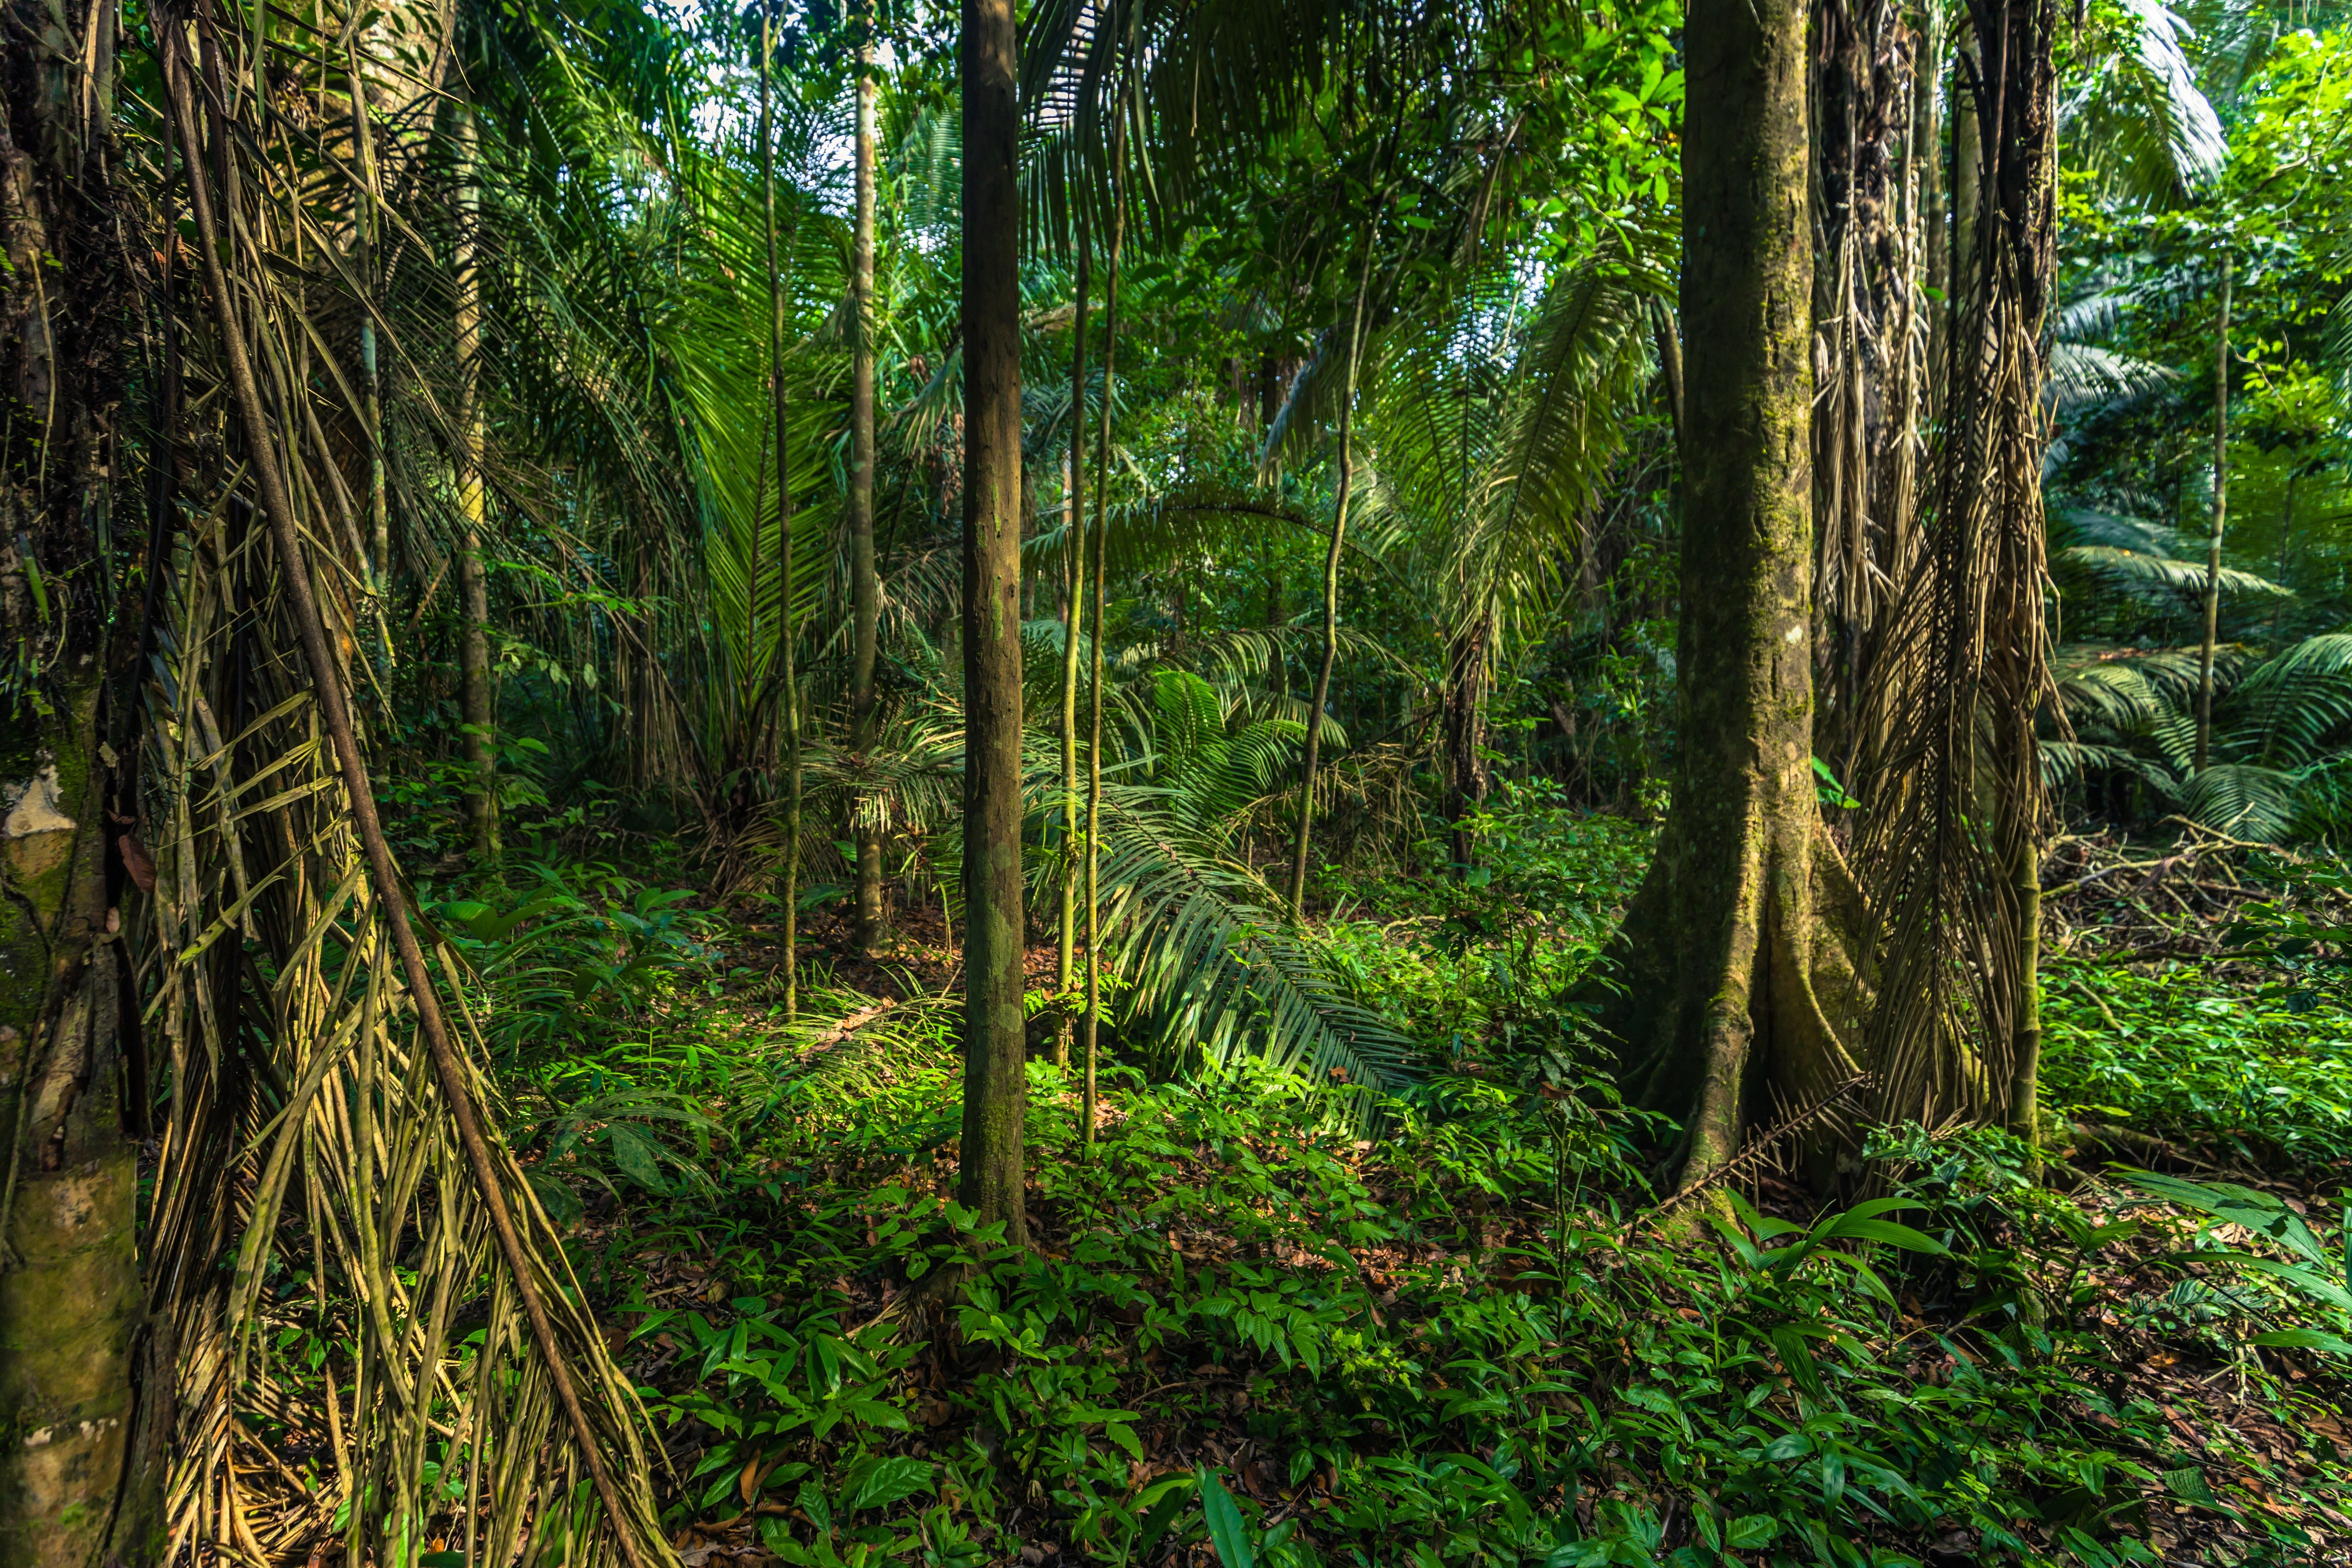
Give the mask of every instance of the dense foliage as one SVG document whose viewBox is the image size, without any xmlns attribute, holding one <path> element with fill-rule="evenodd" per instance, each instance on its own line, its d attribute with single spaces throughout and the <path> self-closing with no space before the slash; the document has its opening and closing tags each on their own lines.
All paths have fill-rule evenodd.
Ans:
<svg viewBox="0 0 2352 1568">
<path fill-rule="evenodd" d="M 2328 5 L 1829 1 L 1744 9 L 1804 53 L 1760 118 L 1808 155 L 1734 174 L 1800 234 L 1753 268 L 1759 308 L 1693 298 L 1703 101 L 1691 8 L 1654 0 L 1312 6 L 1269 0 L 635 4 L 0 5 L 12 62 L 0 76 L 0 1124 L 15 1123 L 0 1220 L 0 1557 L 393 1568 L 533 1564 L 1735 1565 L 2316 1564 L 2352 1549 L 2352 24 Z M 1017 133 L 982 148 L 966 116 L 981 16 L 1017 25 Z M 1779 331 L 1781 394 L 1685 383 L 1684 333 Z M 109 1405 L 68 1406 L 22 1324 L 109 1331 Z M 109 1159 L 110 1240 L 34 1256 L 21 1238 L 66 1214 Z M 1004 990 L 1012 1088 L 973 1089 L 991 980 Z M 1744 686 L 1693 677 L 1711 634 L 1762 628 Z M 1006 310 L 975 312 L 966 257 L 1013 251 Z M 1687 500 L 1734 468 L 1769 502 L 1734 518 Z M 981 535 L 1010 518 L 1019 574 L 988 600 Z M 985 414 L 1018 436 L 1018 484 L 978 461 Z M 92 302 L 53 379 L 54 284 Z M 1675 964 L 1711 942 L 1735 955 L 1704 985 Z M 1720 798 L 1692 800 L 1700 757 L 1732 757 Z M 1009 167 L 1020 212 L 966 210 Z M 1665 1050 L 1619 1026 L 1657 1003 Z"/>
</svg>

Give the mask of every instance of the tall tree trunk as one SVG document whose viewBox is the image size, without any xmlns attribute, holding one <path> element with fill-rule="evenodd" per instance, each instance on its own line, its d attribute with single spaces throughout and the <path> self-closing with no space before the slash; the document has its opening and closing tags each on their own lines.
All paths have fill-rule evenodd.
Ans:
<svg viewBox="0 0 2352 1568">
<path fill-rule="evenodd" d="M 2232 271 L 2231 256 L 2222 256 L 2216 337 L 2214 446 L 2212 474 L 2214 490 L 2211 528 L 2202 606 L 2202 623 L 2193 770 L 2200 773 L 2209 766 L 2221 564 L 2227 507 L 2230 332 Z"/>
<path fill-rule="evenodd" d="M 1087 816 L 1086 828 L 1086 1001 L 1083 1026 L 1083 1077 L 1080 1114 L 1081 1142 L 1090 1148 L 1097 1137 L 1101 986 L 1099 880 L 1102 786 L 1101 761 L 1104 663 L 1103 638 L 1108 510 L 1108 499 L 1119 326 L 1120 287 L 1127 205 L 1127 115 L 1122 106 L 1116 120 L 1112 143 L 1112 233 L 1108 259 L 1103 364 L 1104 391 L 1095 453 L 1092 626 L 1095 629 L 1090 662 Z"/>
<path fill-rule="evenodd" d="M 1320 758 L 1320 739 L 1336 658 L 1340 567 L 1352 488 L 1354 406 L 1369 280 L 1378 235 L 1377 226 L 1364 234 L 1365 251 L 1349 324 L 1339 437 L 1337 489 L 1332 533 L 1327 550 L 1323 585 L 1323 639 L 1320 664 L 1308 713 L 1302 761 L 1299 817 L 1293 846 L 1286 896 L 1290 920 L 1301 920 L 1313 824 L 1314 788 Z"/>
<path fill-rule="evenodd" d="M 464 749 L 471 778 L 466 799 L 475 859 L 484 867 L 495 866 L 501 851 L 494 738 L 495 712 L 488 650 L 488 615 L 483 543 L 485 514 L 485 431 L 480 393 L 482 344 L 478 244 L 479 199 L 475 182 L 476 127 L 470 108 L 457 110 L 458 202 L 456 268 L 456 343 L 458 372 L 457 419 L 459 438 L 457 496 L 462 526 L 457 562 L 461 619 L 461 710 L 465 730 Z"/>
<path fill-rule="evenodd" d="M 877 702 L 875 676 L 877 655 L 880 595 L 875 552 L 873 489 L 875 460 L 874 259 L 876 226 L 875 79 L 873 68 L 874 0 L 867 0 L 859 24 L 856 50 L 856 185 L 852 268 L 853 337 L 849 525 L 853 612 L 851 688 L 852 749 L 864 758 L 874 745 Z M 862 952 L 874 952 L 884 935 L 880 802 L 863 793 L 852 805 L 856 860 L 856 940 Z"/>
<path fill-rule="evenodd" d="M 1065 617 L 1060 726 L 1064 866 L 1059 889 L 1056 989 L 1066 994 L 1074 986 L 1077 890 L 1083 869 L 1073 847 L 1078 841 L 1079 810 L 1077 710 L 1082 636 L 1089 626 L 1085 614 L 1086 568 L 1084 489 L 1087 360 L 1091 254 L 1091 229 L 1082 202 L 1076 218 L 1074 341 L 1065 514 Z M 1072 1028 L 1066 1019 L 1056 1034 L 1055 1062 L 1067 1068 Z"/>
<path fill-rule="evenodd" d="M 786 290 L 780 266 L 771 106 L 774 14 L 772 0 L 763 16 L 760 92 L 764 231 L 769 298 L 771 420 L 774 434 L 780 568 L 780 603 L 773 681 L 780 697 L 785 754 L 785 787 L 782 948 L 784 952 L 783 1008 L 787 1023 L 797 1018 L 797 910 L 803 821 L 803 770 L 800 700 L 793 614 L 797 584 L 787 431 L 788 405 L 784 376 Z M 870 365 L 867 382 L 868 454 L 870 459 Z M 867 567 L 871 568 L 870 527 L 867 531 Z"/>
<path fill-rule="evenodd" d="M 163 1440 L 170 1429 L 168 1361 L 148 1332 L 135 1236 L 139 1144 L 149 1089 L 139 1043 L 139 1008 L 115 911 L 138 855 L 109 815 L 134 816 L 138 801 L 128 705 L 138 700 L 140 598 L 128 589 L 140 531 L 110 525 L 124 338 L 136 329 L 114 203 L 117 152 L 110 136 L 118 11 L 110 0 L 52 5 L 9 0 L 0 6 L 0 1562 L 44 1568 L 161 1560 Z"/>
<path fill-rule="evenodd" d="M 1016 95 L 1017 51 L 1013 0 L 963 0 L 961 68 L 964 121 L 962 300 L 966 373 L 963 492 L 963 651 L 965 694 L 964 871 L 966 990 L 961 1196 L 983 1225 L 1003 1221 L 1009 1242 L 1026 1244 L 1024 1144 L 1024 1062 L 1021 736 L 1023 688 L 1019 616 L 1022 436 L 1018 272 L 1021 201 L 1016 165 L 1020 123 Z"/>
<path fill-rule="evenodd" d="M 1685 462 L 1675 793 L 1660 847 L 1624 927 L 1626 983 L 1605 1018 L 1622 1044 L 1628 1096 L 1684 1121 L 1683 1182 L 1699 1182 L 1731 1159 L 1770 1094 L 1797 1104 L 1849 1082 L 1855 1070 L 1823 1005 L 1840 1006 L 1851 988 L 1815 884 L 1836 862 L 1820 834 L 1811 763 L 1811 289 L 1805 0 L 1692 0 L 1686 30 L 1688 106 L 1683 153 L 1686 223 L 1681 306 L 1685 342 Z"/>
<path fill-rule="evenodd" d="M 392 571 L 379 347 L 373 316 L 362 313 L 360 329 L 363 435 L 368 449 L 367 513 L 369 521 L 367 566 L 381 629 L 384 624 L 383 602 L 389 592 Z M 378 178 L 364 79 L 355 68 L 351 77 L 352 132 L 360 187 L 354 200 L 356 272 L 362 287 L 372 297 L 375 287 L 373 270 L 379 243 L 376 202 Z M 387 666 L 396 658 L 395 649 L 387 635 L 382 650 Z"/>
</svg>

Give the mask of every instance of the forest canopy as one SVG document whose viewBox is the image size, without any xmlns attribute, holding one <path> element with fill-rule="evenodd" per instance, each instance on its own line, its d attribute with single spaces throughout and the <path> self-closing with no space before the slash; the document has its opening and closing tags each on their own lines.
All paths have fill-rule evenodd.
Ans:
<svg viewBox="0 0 2352 1568">
<path fill-rule="evenodd" d="M 2000 0 L 0 0 L 0 1562 L 37 1568 L 801 1564 L 2287 1565 L 2352 1551 L 2352 17 L 2325 3 Z"/>
</svg>

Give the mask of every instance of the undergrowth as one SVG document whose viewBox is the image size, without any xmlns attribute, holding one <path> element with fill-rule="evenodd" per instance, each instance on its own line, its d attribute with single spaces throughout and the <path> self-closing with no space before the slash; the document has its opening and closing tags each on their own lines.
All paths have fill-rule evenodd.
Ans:
<svg viewBox="0 0 2352 1568">
<path fill-rule="evenodd" d="M 1491 877 L 1370 889 L 1313 939 L 1366 1005 L 1425 1044 L 1430 1066 L 1365 1139 L 1327 1110 L 1348 1088 L 1255 1067 L 1171 1083 L 1112 1064 L 1102 1141 L 1081 1148 L 1074 1084 L 1045 1060 L 1030 1067 L 1031 1249 L 1009 1249 L 952 1201 L 960 1094 L 952 997 L 896 1002 L 816 989 L 790 1029 L 728 960 L 726 921 L 607 867 L 546 867 L 491 897 L 436 905 L 440 928 L 471 964 L 517 1146 L 665 1440 L 669 1521 L 688 1563 L 1642 1564 L 2315 1563 L 2340 1557 L 2347 1311 L 2342 1233 L 2305 1200 L 2078 1169 L 2058 1183 L 2000 1134 L 1880 1133 L 1874 1195 L 1822 1210 L 1778 1182 L 1657 1221 L 1644 1159 L 1661 1130 L 1619 1104 L 1578 1016 L 1555 1001 L 1593 956 L 1640 871 L 1647 834 L 1532 796 L 1487 826 Z M 2046 976 L 2047 1093 L 2070 1116 L 2318 1162 L 2345 1154 L 2348 1022 L 2331 991 L 2310 1007 L 2287 984 L 2065 960 Z"/>
</svg>

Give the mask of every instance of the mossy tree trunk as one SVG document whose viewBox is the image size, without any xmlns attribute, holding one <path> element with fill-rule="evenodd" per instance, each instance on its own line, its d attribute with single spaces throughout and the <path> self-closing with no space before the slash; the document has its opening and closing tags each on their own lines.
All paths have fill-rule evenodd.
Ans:
<svg viewBox="0 0 2352 1568">
<path fill-rule="evenodd" d="M 1025 1244 L 1024 1139 L 1025 1034 L 1023 998 L 1024 922 L 1022 859 L 1020 535 L 1023 510 L 1018 252 L 1022 211 L 1017 173 L 1016 41 L 1012 0 L 963 0 L 961 65 L 964 114 L 962 301 L 966 352 L 963 503 L 963 653 L 965 689 L 964 879 L 966 900 L 964 1074 L 961 1166 L 961 1197 L 985 1223 L 1003 1221 L 1007 1240 Z"/>
<path fill-rule="evenodd" d="M 88 1568 L 162 1559 L 162 1439 L 169 1431 L 167 1359 L 148 1331 L 135 1232 L 138 1146 L 148 1090 L 120 912 L 144 857 L 135 835 L 137 795 L 125 701 L 138 661 L 140 598 L 128 588 L 144 524 L 112 515 L 124 341 L 132 309 L 112 200 L 118 153 L 110 135 L 118 13 L 109 0 L 51 6 L 10 0 L 0 7 L 0 1133 L 8 1139 L 0 1166 L 0 1561 L 14 1568 Z"/>
<path fill-rule="evenodd" d="M 1684 1184 L 1701 1181 L 1738 1153 L 1743 1132 L 1774 1100 L 1803 1101 L 1852 1078 L 1854 1067 L 1825 1007 L 1846 1015 L 1854 984 L 1820 884 L 1844 879 L 1822 832 L 1811 766 L 1811 237 L 1807 230 L 1806 7 L 1801 0 L 1692 0 L 1687 27 L 1688 110 L 1683 153 L 1686 229 L 1681 305 L 1685 355 L 1685 476 L 1678 645 L 1678 749 L 1672 805 L 1656 858 L 1626 921 L 1619 991 L 1603 1016 L 1622 1042 L 1628 1097 L 1682 1119 Z"/>
</svg>

